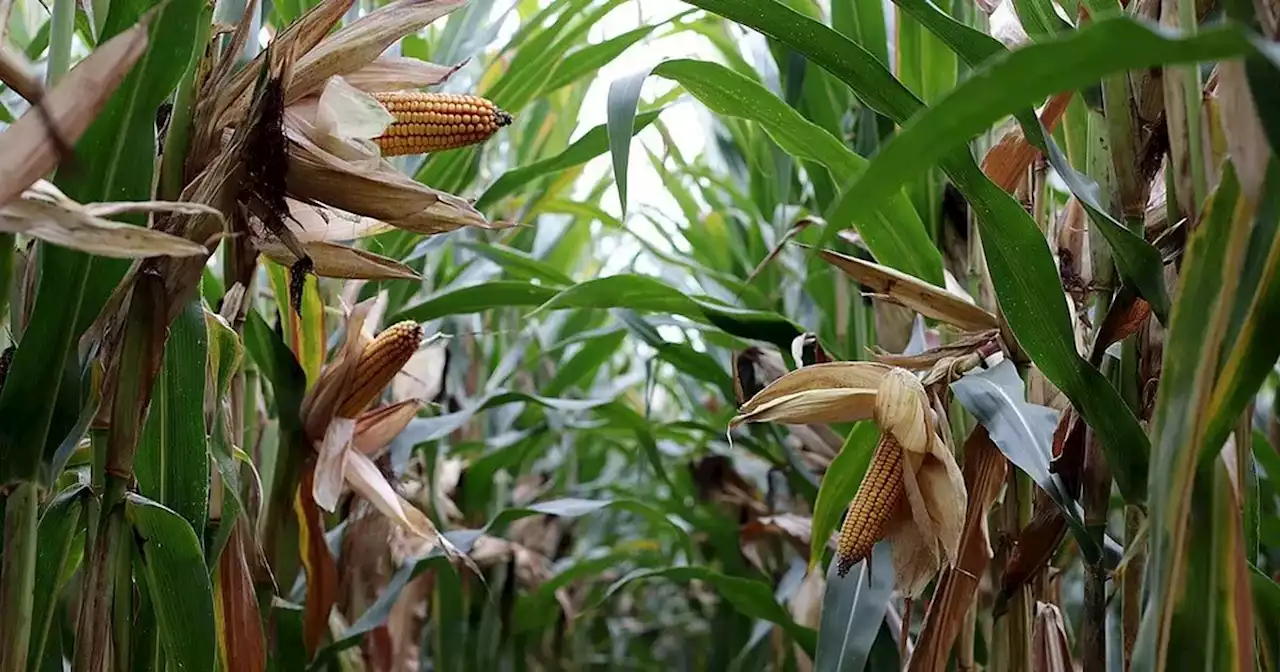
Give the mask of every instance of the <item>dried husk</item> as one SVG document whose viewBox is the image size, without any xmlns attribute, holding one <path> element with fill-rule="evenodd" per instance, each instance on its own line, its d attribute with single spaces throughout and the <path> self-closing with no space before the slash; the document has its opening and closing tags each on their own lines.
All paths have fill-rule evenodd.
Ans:
<svg viewBox="0 0 1280 672">
<path fill-rule="evenodd" d="M 999 323 L 994 315 L 962 297 L 894 269 L 822 249 L 819 254 L 827 261 L 876 294 L 889 297 L 925 316 L 946 322 L 966 331 L 975 331 L 998 328 Z"/>
<path fill-rule="evenodd" d="M 81 136 L 101 110 L 133 65 L 144 52 L 148 41 L 148 26 L 144 20 L 98 46 L 82 61 L 69 71 L 56 87 L 43 98 L 42 106 L 48 117 L 36 106 L 30 109 L 0 134 L 0 204 L 9 203 L 42 176 L 53 170 L 59 159 L 59 144 L 51 133 L 46 121 L 51 120 L 59 136 L 67 142 L 73 142 Z"/>
</svg>

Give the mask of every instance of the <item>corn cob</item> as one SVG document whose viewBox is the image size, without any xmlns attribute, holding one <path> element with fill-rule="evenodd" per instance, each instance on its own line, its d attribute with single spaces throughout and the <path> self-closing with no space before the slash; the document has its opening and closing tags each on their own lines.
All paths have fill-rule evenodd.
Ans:
<svg viewBox="0 0 1280 672">
<path fill-rule="evenodd" d="M 384 156 L 419 154 L 464 147 L 484 142 L 500 128 L 511 124 L 512 116 L 484 98 L 473 95 L 428 93 L 409 91 L 375 93 L 374 96 L 396 120 L 375 140 Z"/>
<path fill-rule="evenodd" d="M 357 416 L 375 400 L 416 351 L 422 339 L 422 328 L 414 321 L 404 321 L 391 326 L 382 332 L 365 347 L 355 367 L 350 384 L 338 406 L 337 417 L 352 418 Z"/>
<path fill-rule="evenodd" d="M 868 557 L 874 545 L 883 536 L 886 525 L 897 507 L 903 493 L 903 450 L 896 440 L 886 432 L 873 454 L 872 460 L 842 523 L 837 546 L 838 574 L 843 577 L 854 564 Z"/>
</svg>

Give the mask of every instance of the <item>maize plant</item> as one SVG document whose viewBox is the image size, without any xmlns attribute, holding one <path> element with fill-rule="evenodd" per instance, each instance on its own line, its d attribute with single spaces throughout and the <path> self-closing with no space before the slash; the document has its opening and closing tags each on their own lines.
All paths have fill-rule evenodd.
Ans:
<svg viewBox="0 0 1280 672">
<path fill-rule="evenodd" d="M 1280 196 L 1280 5 L 1275 1 L 1079 1 L 543 0 L 497 3 L 462 0 L 98 0 L 0 3 L 0 672 L 587 669 L 1025 671 L 1280 670 Z"/>
</svg>

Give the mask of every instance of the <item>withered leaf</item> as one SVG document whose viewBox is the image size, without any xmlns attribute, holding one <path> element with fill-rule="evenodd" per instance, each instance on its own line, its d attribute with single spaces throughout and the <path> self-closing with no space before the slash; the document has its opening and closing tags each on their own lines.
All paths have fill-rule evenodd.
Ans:
<svg viewBox="0 0 1280 672">
<path fill-rule="evenodd" d="M 873 292 L 889 297 L 925 316 L 951 324 L 963 330 L 974 331 L 998 328 L 999 322 L 993 314 L 953 293 L 891 268 L 822 249 L 819 254 L 827 261 Z"/>
</svg>

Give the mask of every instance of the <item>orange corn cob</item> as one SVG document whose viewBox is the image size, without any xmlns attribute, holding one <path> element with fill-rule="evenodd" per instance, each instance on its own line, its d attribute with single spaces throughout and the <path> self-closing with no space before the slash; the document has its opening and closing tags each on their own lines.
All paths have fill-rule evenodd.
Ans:
<svg viewBox="0 0 1280 672">
<path fill-rule="evenodd" d="M 882 538 L 886 526 L 903 494 L 903 450 L 896 440 L 886 433 L 881 439 L 873 455 L 872 460 L 842 523 L 837 546 L 838 574 L 843 577 L 854 564 L 868 557 L 875 543 Z"/>
<path fill-rule="evenodd" d="M 497 107 L 489 100 L 475 95 L 428 93 L 412 91 L 374 93 L 373 95 L 396 119 L 375 141 L 385 156 L 429 153 L 468 146 L 484 142 L 500 128 L 509 125 L 512 120 L 511 115 Z"/>
<path fill-rule="evenodd" d="M 388 328 L 366 345 L 357 363 L 350 383 L 342 400 L 338 405 L 337 417 L 354 418 L 367 408 L 380 394 L 416 351 L 422 339 L 422 329 L 415 321 L 403 321 Z"/>
</svg>

